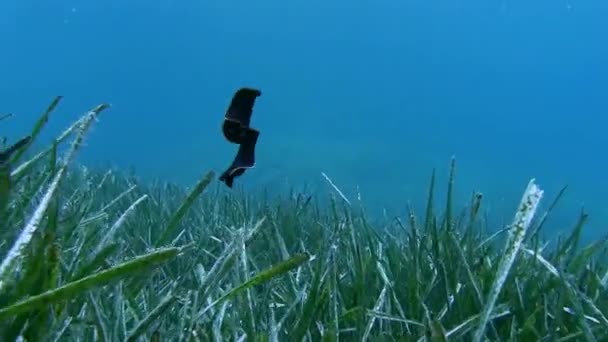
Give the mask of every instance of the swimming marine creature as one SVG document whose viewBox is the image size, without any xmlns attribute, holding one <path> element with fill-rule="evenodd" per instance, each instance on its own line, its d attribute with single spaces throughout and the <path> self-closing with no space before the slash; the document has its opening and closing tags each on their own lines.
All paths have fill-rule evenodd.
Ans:
<svg viewBox="0 0 608 342">
<path fill-rule="evenodd" d="M 227 170 L 223 172 L 219 179 L 223 182 L 231 189 L 235 178 L 242 175 L 247 169 L 255 167 L 255 148 L 259 135 L 259 131 L 250 127 L 250 122 L 254 104 L 257 97 L 261 96 L 261 91 L 251 88 L 244 87 L 237 90 L 234 94 L 228 109 L 225 115 L 222 130 L 225 137 L 229 142 L 240 145 L 233 162 Z"/>
</svg>

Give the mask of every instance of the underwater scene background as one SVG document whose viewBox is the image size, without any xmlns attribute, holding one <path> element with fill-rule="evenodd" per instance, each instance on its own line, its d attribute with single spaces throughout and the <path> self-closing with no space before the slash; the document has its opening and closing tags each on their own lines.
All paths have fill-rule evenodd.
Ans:
<svg viewBox="0 0 608 342">
<path fill-rule="evenodd" d="M 251 124 L 261 131 L 255 168 L 236 180 L 237 185 L 252 193 L 259 190 L 282 191 L 292 188 L 310 193 L 331 192 L 320 173 L 325 172 L 352 201 L 359 194 L 373 215 L 404 215 L 408 201 L 421 211 L 433 167 L 437 170 L 439 186 L 444 188 L 451 156 L 457 160 L 455 194 L 457 203 L 468 201 L 473 191 L 482 191 L 489 218 L 505 223 L 510 219 L 528 180 L 534 176 L 545 192 L 544 208 L 564 185 L 569 189 L 551 219 L 553 229 L 570 230 L 582 206 L 591 215 L 586 238 L 604 236 L 608 219 L 607 107 L 608 62 L 608 2 L 599 0 L 515 1 L 492 0 L 262 1 L 206 0 L 160 1 L 40 1 L 25 0 L 0 2 L 0 112 L 13 112 L 18 118 L 1 123 L 11 140 L 26 134 L 54 95 L 66 97 L 39 140 L 42 145 L 89 108 L 104 101 L 112 104 L 112 111 L 103 115 L 88 138 L 78 161 L 92 167 L 109 165 L 124 169 L 133 168 L 138 176 L 190 185 L 209 168 L 220 172 L 230 163 L 236 146 L 226 143 L 220 131 L 221 120 L 233 92 L 243 85 L 261 89 Z"/>
</svg>

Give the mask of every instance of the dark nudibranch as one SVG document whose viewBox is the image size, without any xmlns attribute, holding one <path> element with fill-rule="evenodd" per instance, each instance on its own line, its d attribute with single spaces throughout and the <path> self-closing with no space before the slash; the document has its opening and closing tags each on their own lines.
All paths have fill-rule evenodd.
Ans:
<svg viewBox="0 0 608 342">
<path fill-rule="evenodd" d="M 228 169 L 222 173 L 219 179 L 232 189 L 234 178 L 242 175 L 247 169 L 255 167 L 255 148 L 260 132 L 250 127 L 250 122 L 254 104 L 257 97 L 261 96 L 260 90 L 249 88 L 241 88 L 234 94 L 228 109 L 225 114 L 222 130 L 225 138 L 230 142 L 239 145 L 238 151 L 232 163 Z"/>
</svg>

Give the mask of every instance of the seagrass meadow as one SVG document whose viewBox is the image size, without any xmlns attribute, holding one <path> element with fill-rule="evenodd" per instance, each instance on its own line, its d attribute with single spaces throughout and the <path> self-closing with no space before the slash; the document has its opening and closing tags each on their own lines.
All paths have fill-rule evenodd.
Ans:
<svg viewBox="0 0 608 342">
<path fill-rule="evenodd" d="M 584 211 L 570 233 L 549 246 L 539 236 L 553 210 L 559 210 L 559 198 L 545 198 L 534 180 L 522 185 L 522 199 L 511 223 L 503 227 L 487 227 L 481 193 L 473 194 L 469 203 L 452 203 L 453 159 L 446 192 L 435 189 L 435 172 L 429 172 L 427 206 L 420 214 L 411 209 L 408 217 L 371 223 L 362 207 L 343 198 L 338 188 L 330 193 L 329 205 L 321 205 L 317 198 L 291 193 L 280 196 L 256 196 L 239 191 L 223 192 L 210 186 L 217 176 L 209 171 L 191 189 L 160 182 L 145 183 L 117 170 L 89 170 L 72 162 L 96 117 L 111 110 L 106 104 L 95 107 L 60 134 L 49 147 L 34 151 L 32 145 L 62 98 L 57 97 L 36 123 L 25 146 L 6 155 L 0 173 L 0 341 L 470 341 L 608 341 L 606 241 L 602 239 L 583 246 L 579 240 L 587 217 Z M 550 204 L 544 212 L 537 208 L 540 200 Z M 433 206 L 437 199 L 446 205 Z"/>
</svg>

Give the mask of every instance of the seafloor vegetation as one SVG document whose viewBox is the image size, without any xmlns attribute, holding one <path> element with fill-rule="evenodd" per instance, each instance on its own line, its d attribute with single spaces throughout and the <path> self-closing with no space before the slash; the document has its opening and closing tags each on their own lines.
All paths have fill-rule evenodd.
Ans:
<svg viewBox="0 0 608 342">
<path fill-rule="evenodd" d="M 542 198 L 549 210 L 535 210 L 543 192 L 531 180 L 512 222 L 508 227 L 486 227 L 482 196 L 474 193 L 470 203 L 456 204 L 451 201 L 451 175 L 447 192 L 438 197 L 432 174 L 425 211 L 372 226 L 361 207 L 342 198 L 338 190 L 325 207 L 314 198 L 292 193 L 282 197 L 260 196 L 206 189 L 216 176 L 209 171 L 191 190 L 164 183 L 143 184 L 132 176 L 113 171 L 99 172 L 71 164 L 91 124 L 107 106 L 99 106 L 86 113 L 45 149 L 34 151 L 32 146 L 60 99 L 56 99 L 37 122 L 26 145 L 0 160 L 0 340 L 5 341 L 144 341 L 340 341 L 606 341 L 608 337 L 605 254 L 607 241 L 601 239 L 588 246 L 578 246 L 586 216 L 583 212 L 571 233 L 548 248 L 539 235 L 559 198 Z M 439 200 L 446 205 L 432 207 Z"/>
</svg>

